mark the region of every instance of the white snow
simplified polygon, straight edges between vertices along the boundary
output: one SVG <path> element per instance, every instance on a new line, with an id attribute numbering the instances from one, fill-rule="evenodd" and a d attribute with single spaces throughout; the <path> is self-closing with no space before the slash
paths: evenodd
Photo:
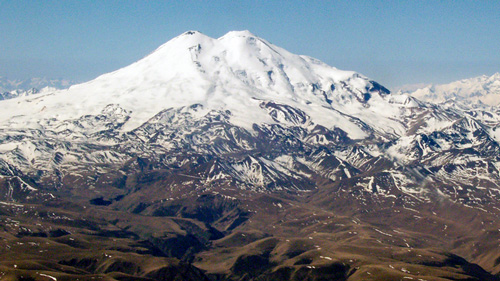
<path id="1" fill-rule="evenodd" d="M 0 201 L 0 204 L 9 206 L 22 207 L 23 207 L 23 205 L 10 202 L 6 202 Z"/>
<path id="2" fill-rule="evenodd" d="M 45 274 L 41 273 L 38 274 L 41 276 L 42 276 L 50 278 L 52 280 L 57 281 L 57 278 L 50 275 Z"/>
<path id="3" fill-rule="evenodd" d="M 351 175 L 348 169 L 346 168 L 344 168 L 344 172 L 348 178 L 351 178 Z"/>
<path id="4" fill-rule="evenodd" d="M 375 231 L 381 234 L 391 237 L 393 237 L 393 235 L 383 232 L 375 228 L 374 229 Z"/>
<path id="5" fill-rule="evenodd" d="M 441 103 L 450 100 L 465 101 L 463 102 L 479 104 L 480 103 L 492 106 L 496 106 L 500 105 L 500 72 L 490 76 L 485 75 L 473 78 L 453 82 L 448 84 L 436 85 L 430 85 L 417 89 L 412 89 L 410 92 L 411 95 L 421 100 L 436 103 Z"/>
<path id="6" fill-rule="evenodd" d="M 388 134 L 404 134 L 404 127 L 398 119 L 400 106 L 407 106 L 373 93 L 371 98 L 365 105 L 361 96 L 371 85 L 367 78 L 352 71 L 342 71 L 307 56 L 295 55 L 256 36 L 247 31 L 234 31 L 215 40 L 199 32 L 187 32 L 169 41 L 146 57 L 128 66 L 85 83 L 73 86 L 68 89 L 43 93 L 37 95 L 1 101 L 0 125 L 12 128 L 40 128 L 40 120 L 50 120 L 57 122 L 75 119 L 84 115 L 97 115 L 109 104 L 116 104 L 130 113 L 130 118 L 121 131 L 129 131 L 141 125 L 160 111 L 168 108 L 202 104 L 204 109 L 200 114 L 213 110 L 231 110 L 230 122 L 250 130 L 254 123 L 275 123 L 266 111 L 260 107 L 261 101 L 271 101 L 290 105 L 307 113 L 313 122 L 329 128 L 338 127 L 345 131 L 354 139 L 366 138 L 367 133 L 347 115 L 359 118 Z"/>

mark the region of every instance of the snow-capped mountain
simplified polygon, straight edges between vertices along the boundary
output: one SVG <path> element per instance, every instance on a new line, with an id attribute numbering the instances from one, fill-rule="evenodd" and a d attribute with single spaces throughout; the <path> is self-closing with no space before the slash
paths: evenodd
<path id="1" fill-rule="evenodd" d="M 411 279 L 434 280 L 426 274 L 462 278 L 478 276 L 477 280 L 498 280 L 481 269 L 446 253 L 458 253 L 494 272 L 500 272 L 498 249 L 500 204 L 500 111 L 490 106 L 471 107 L 454 99 L 440 104 L 422 101 L 407 93 L 391 93 L 381 85 L 356 72 L 339 70 L 310 57 L 293 54 L 247 31 L 234 31 L 216 39 L 195 31 L 189 31 L 169 41 L 144 58 L 126 67 L 64 90 L 52 90 L 0 101 L 0 222 L 9 233 L 2 237 L 3 245 L 35 259 L 33 272 L 21 272 L 29 262 L 21 263 L 15 274 L 38 276 L 41 247 L 58 247 L 62 250 L 51 271 L 66 271 L 70 274 L 109 274 L 121 279 L 141 274 L 152 280 L 162 279 L 134 265 L 144 257 L 144 268 L 157 268 L 158 261 L 146 262 L 158 256 L 182 259 L 193 262 L 216 280 L 245 280 L 264 276 L 262 280 L 315 280 L 314 273 L 324 279 L 365 280 L 373 273 L 375 280 L 399 280 L 410 275 Z M 172 269 L 157 269 L 164 274 L 185 271 Z M 496 85 L 491 77 L 489 90 Z M 25 251 L 24 245 L 37 248 Z M 202 274 L 190 267 L 195 276 Z"/>
<path id="2" fill-rule="evenodd" d="M 175 183 L 184 175 L 192 176 L 190 188 L 205 189 L 224 185 L 253 190 L 309 190 L 317 188 L 325 181 L 335 183 L 347 181 L 354 189 L 369 180 L 386 181 L 387 174 L 400 180 L 386 182 L 383 194 L 403 192 L 427 201 L 438 187 L 443 194 L 447 194 L 446 186 L 462 181 L 470 185 L 472 191 L 491 197 L 485 190 L 475 188 L 473 182 L 479 172 L 484 173 L 482 181 L 490 188 L 495 188 L 499 179 L 499 115 L 470 113 L 442 106 L 422 102 L 407 94 L 391 94 L 386 88 L 358 73 L 339 70 L 312 58 L 293 54 L 247 31 L 231 32 L 215 40 L 199 32 L 189 31 L 169 41 L 138 62 L 85 83 L 61 90 L 3 101 L 0 116 L 0 159 L 5 176 L 14 176 L 19 172 L 32 178 L 37 184 L 60 188 L 76 185 L 85 186 L 107 185 L 97 181 L 82 180 L 88 175 L 117 179 L 146 168 L 165 170 Z M 418 177 L 424 173 L 435 186 L 420 187 Z M 474 167 L 488 167 L 481 171 Z M 446 196 L 459 196 L 453 193 Z"/>
<path id="3" fill-rule="evenodd" d="M 54 117 L 59 120 L 100 113 L 108 104 L 116 104 L 131 114 L 121 131 L 136 129 L 163 109 L 200 104 L 204 110 L 199 114 L 205 114 L 211 110 L 227 110 L 231 111 L 230 122 L 235 125 L 250 129 L 253 123 L 271 123 L 288 122 L 278 115 L 274 119 L 262 105 L 268 101 L 280 104 L 284 103 L 309 114 L 314 123 L 328 127 L 338 126 L 355 139 L 365 138 L 369 135 L 360 125 L 346 117 L 345 112 L 375 124 L 382 120 L 389 128 L 380 127 L 381 131 L 390 133 L 403 131 L 402 125 L 392 119 L 398 117 L 399 109 L 395 106 L 386 106 L 390 101 L 387 90 L 376 83 L 354 72 L 338 70 L 312 58 L 292 54 L 248 32 L 231 32 L 216 40 L 198 32 L 188 32 L 171 40 L 143 59 L 129 66 L 86 83 L 73 86 L 68 90 L 47 95 L 35 101 L 27 100 L 31 105 L 28 110 L 24 102 L 13 102 L 8 106 L 12 111 L 3 113 L 0 118 L 5 122 L 16 113 L 16 124 L 24 115 L 27 122 L 34 119 L 47 120 Z"/>
<path id="4" fill-rule="evenodd" d="M 430 85 L 406 92 L 421 100 L 434 103 L 443 103 L 450 100 L 456 101 L 467 104 L 482 104 L 490 106 L 498 106 L 500 103 L 500 73 L 496 73 L 491 76 L 487 76 L 485 75 L 469 79 L 465 79 L 447 84 L 437 85 Z"/>
<path id="5" fill-rule="evenodd" d="M 43 92 L 52 92 L 58 89 L 64 89 L 76 83 L 73 81 L 61 79 L 33 78 L 23 80 L 15 79 L 14 80 L 5 78 L 6 77 L 0 77 L 0 100 L 8 99 L 36 94 Z"/>

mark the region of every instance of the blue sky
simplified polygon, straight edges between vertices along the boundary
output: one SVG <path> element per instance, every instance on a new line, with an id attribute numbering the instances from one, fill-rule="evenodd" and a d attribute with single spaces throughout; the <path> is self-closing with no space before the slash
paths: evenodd
<path id="1" fill-rule="evenodd" d="M 33 77 L 63 78 L 84 81 L 127 65 L 143 57 L 170 39 L 188 30 L 198 30 L 216 39 L 231 30 L 248 30 L 265 39 L 294 53 L 312 56 L 338 68 L 357 71 L 391 88 L 406 84 L 423 83 L 443 83 L 484 74 L 489 75 L 500 71 L 500 1 L 296 1 L 102 1 L 0 0 L 0 76 L 19 79 Z"/>

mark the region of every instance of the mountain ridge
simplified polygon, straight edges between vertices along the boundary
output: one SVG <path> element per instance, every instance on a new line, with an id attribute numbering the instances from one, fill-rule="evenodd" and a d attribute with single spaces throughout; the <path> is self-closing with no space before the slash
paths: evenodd
<path id="1" fill-rule="evenodd" d="M 479 106 L 483 105 L 490 106 L 498 106 L 500 103 L 500 74 L 498 72 L 490 76 L 485 75 L 456 81 L 447 84 L 431 85 L 425 86 L 425 87 L 408 91 L 406 93 L 424 101 L 436 103 L 444 103 L 449 100 L 456 100 L 457 102 L 466 103 Z"/>

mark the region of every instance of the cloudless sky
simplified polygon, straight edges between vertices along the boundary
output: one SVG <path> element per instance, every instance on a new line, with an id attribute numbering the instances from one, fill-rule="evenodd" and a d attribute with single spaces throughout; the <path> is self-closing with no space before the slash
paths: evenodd
<path id="1" fill-rule="evenodd" d="M 127 65 L 145 56 L 162 44 L 188 30 L 197 30 L 216 39 L 231 30 L 246 30 L 294 53 L 312 56 L 340 69 L 357 71 L 391 88 L 413 83 L 443 83 L 485 74 L 490 75 L 500 71 L 500 1 L 368 1 L 303 1 L 299 0 L 277 1 L 122 1 L 22 0 L 0 0 L 0 76 L 16 79 L 35 77 L 61 78 L 84 81 Z"/>

